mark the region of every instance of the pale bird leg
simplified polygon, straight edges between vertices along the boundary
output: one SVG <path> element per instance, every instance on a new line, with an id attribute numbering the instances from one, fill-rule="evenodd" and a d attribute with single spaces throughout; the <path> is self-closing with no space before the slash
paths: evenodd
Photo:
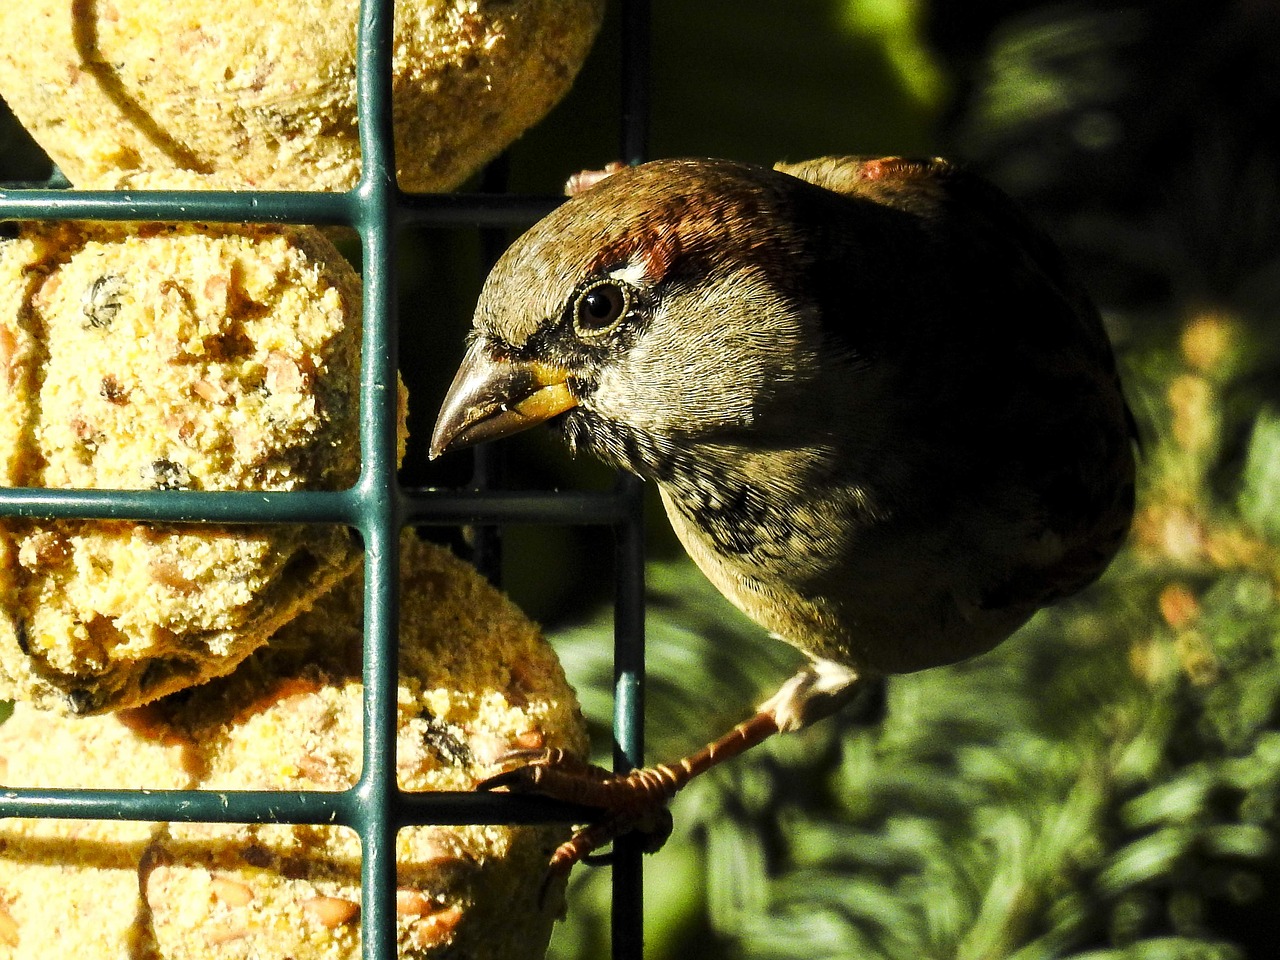
<path id="1" fill-rule="evenodd" d="M 645 852 L 657 851 L 670 832 L 670 818 L 666 808 L 672 797 L 695 777 L 757 745 L 777 733 L 801 728 L 833 713 L 849 702 L 862 687 L 852 669 L 828 661 L 817 660 L 794 676 L 752 716 L 715 741 L 675 763 L 636 769 L 620 775 L 554 750 L 542 752 L 518 751 L 508 754 L 503 761 L 530 759 L 527 763 L 477 783 L 479 790 L 505 789 L 521 793 L 534 793 L 577 805 L 601 808 L 607 815 L 579 831 L 555 851 L 549 864 L 550 875 L 565 873 L 595 850 L 627 832 L 638 831 L 650 838 Z"/>
<path id="2" fill-rule="evenodd" d="M 564 186 L 564 194 L 568 197 L 573 197 L 589 189 L 611 175 L 625 169 L 626 164 L 613 160 L 602 169 L 581 171 L 570 176 Z"/>

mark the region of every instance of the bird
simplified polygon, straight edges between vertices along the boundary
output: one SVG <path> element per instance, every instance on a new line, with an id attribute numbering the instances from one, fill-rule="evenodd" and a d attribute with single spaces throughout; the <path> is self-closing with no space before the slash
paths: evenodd
<path id="1" fill-rule="evenodd" d="M 464 359 L 444 398 L 430 444 L 430 457 L 551 421 L 570 447 L 655 483 L 673 530 L 696 565 L 726 598 L 772 635 L 802 650 L 808 660 L 746 722 L 684 759 L 615 776 L 560 755 L 528 756 L 481 787 L 545 793 L 605 811 L 556 853 L 552 867 L 565 869 L 623 831 L 660 822 L 673 795 L 693 777 L 779 732 L 798 730 L 837 712 L 871 681 L 963 660 L 993 649 L 1044 606 L 1076 593 L 1099 576 L 1123 543 L 1134 511 L 1137 432 L 1100 313 L 1057 249 L 1010 197 L 979 175 L 943 158 L 831 156 L 771 167 L 713 158 L 664 159 L 577 175 L 567 187 L 572 196 L 516 240 L 494 265 L 481 290 Z"/>

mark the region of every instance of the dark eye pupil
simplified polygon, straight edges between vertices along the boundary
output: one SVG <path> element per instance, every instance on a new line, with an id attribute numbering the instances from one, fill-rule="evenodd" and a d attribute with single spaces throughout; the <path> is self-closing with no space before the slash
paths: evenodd
<path id="1" fill-rule="evenodd" d="M 617 286 L 610 284 L 602 284 L 584 293 L 579 303 L 578 318 L 580 325 L 593 329 L 607 326 L 619 318 L 624 308 L 624 295 Z"/>
<path id="2" fill-rule="evenodd" d="M 591 318 L 599 320 L 608 317 L 613 309 L 613 304 L 610 298 L 603 293 L 597 291 L 587 295 L 585 307 L 586 312 Z"/>

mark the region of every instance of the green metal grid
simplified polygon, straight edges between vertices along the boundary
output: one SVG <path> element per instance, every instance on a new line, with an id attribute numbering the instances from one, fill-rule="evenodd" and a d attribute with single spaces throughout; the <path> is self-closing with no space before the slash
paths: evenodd
<path id="1" fill-rule="evenodd" d="M 158 191 L 150 192 L 65 191 L 54 187 L 0 190 L 0 220 L 271 222 L 351 226 L 363 244 L 364 277 L 360 440 L 363 471 L 354 487 L 342 491 L 239 492 L 0 489 L 0 516 L 231 523 L 342 523 L 358 531 L 365 548 L 365 611 L 363 771 L 356 785 L 343 792 L 14 789 L 0 790 L 0 816 L 157 821 L 338 824 L 356 830 L 362 845 L 362 938 L 364 960 L 387 960 L 395 956 L 395 834 L 402 827 L 423 824 L 522 823 L 574 820 L 585 812 L 539 798 L 477 793 L 404 793 L 397 787 L 395 770 L 399 536 L 403 526 L 524 523 L 608 525 L 615 532 L 615 764 L 622 770 L 641 763 L 643 730 L 643 546 L 638 483 L 622 477 L 613 491 L 564 493 L 404 489 L 396 479 L 396 232 L 401 225 L 501 227 L 527 224 L 552 208 L 553 198 L 494 195 L 404 195 L 394 176 L 390 72 L 394 0 L 360 0 L 357 80 L 362 177 L 347 193 Z M 622 158 L 633 163 L 644 157 L 648 105 L 648 1 L 623 0 Z M 613 957 L 629 960 L 643 956 L 641 852 L 625 837 L 616 844 L 613 862 Z"/>

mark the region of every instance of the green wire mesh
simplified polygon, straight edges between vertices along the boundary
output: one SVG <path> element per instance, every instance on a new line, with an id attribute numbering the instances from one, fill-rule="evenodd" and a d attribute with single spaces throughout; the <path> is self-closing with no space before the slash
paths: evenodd
<path id="1" fill-rule="evenodd" d="M 363 325 L 360 438 L 362 471 L 356 486 L 342 491 L 238 492 L 0 489 L 0 516 L 226 523 L 342 523 L 359 532 L 365 551 L 365 631 L 362 777 L 345 792 L 18 789 L 0 791 L 0 816 L 160 821 L 339 824 L 357 832 L 362 846 L 362 946 L 364 960 L 386 960 L 395 956 L 396 831 L 421 824 L 520 823 L 573 820 L 583 812 L 539 798 L 470 793 L 406 793 L 399 790 L 395 772 L 399 535 L 403 526 L 524 523 L 607 525 L 615 531 L 615 763 L 624 770 L 641 762 L 643 698 L 643 549 L 638 484 L 623 478 L 612 491 L 563 493 L 405 489 L 398 483 L 396 456 L 396 277 L 397 231 L 402 224 L 500 226 L 526 225 L 554 206 L 551 198 L 491 195 L 403 195 L 396 186 L 393 150 L 390 65 L 393 34 L 393 0 L 361 0 L 358 30 L 358 101 L 362 175 L 358 185 L 347 193 L 162 191 L 130 193 L 43 188 L 0 190 L 0 220 L 271 222 L 351 226 L 363 244 Z M 643 157 L 647 108 L 648 4 L 643 0 L 623 2 L 622 157 L 634 163 Z M 640 850 L 625 838 L 614 846 L 613 957 L 638 959 L 643 953 Z"/>

